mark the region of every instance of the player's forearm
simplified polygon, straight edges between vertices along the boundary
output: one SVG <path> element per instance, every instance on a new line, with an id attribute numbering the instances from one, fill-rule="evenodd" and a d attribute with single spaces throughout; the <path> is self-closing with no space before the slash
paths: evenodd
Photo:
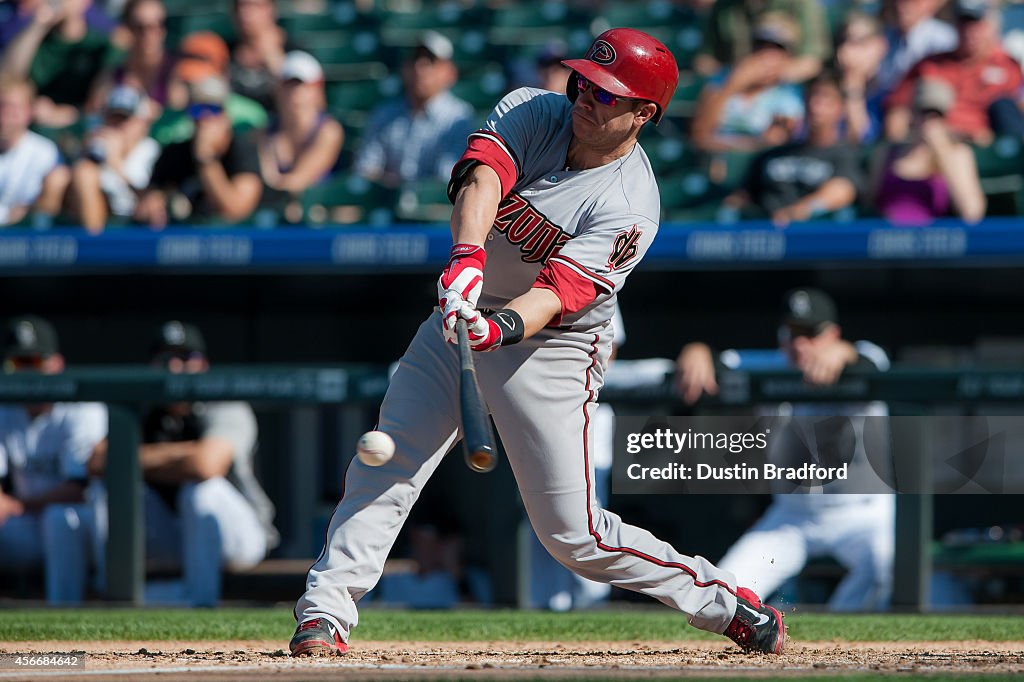
<path id="1" fill-rule="evenodd" d="M 562 302 L 555 293 L 549 289 L 543 288 L 532 288 L 527 292 L 512 300 L 505 308 L 514 310 L 522 317 L 524 325 L 524 338 L 528 338 L 540 331 L 562 312 Z"/>
<path id="2" fill-rule="evenodd" d="M 41 495 L 21 500 L 26 512 L 37 512 L 51 504 L 76 504 L 84 501 L 84 487 L 80 481 L 66 481 Z"/>
<path id="3" fill-rule="evenodd" d="M 218 476 L 226 475 L 231 463 L 232 453 L 230 444 L 220 439 L 205 438 L 197 441 L 188 441 L 146 444 L 141 446 L 139 456 L 144 475 L 148 480 L 164 482 L 179 482 L 187 480 L 204 480 Z"/>
<path id="4" fill-rule="evenodd" d="M 477 164 L 462 183 L 457 195 L 450 224 L 454 244 L 471 244 L 484 247 L 487 235 L 493 224 L 501 198 L 502 191 L 500 181 L 496 172 L 485 164 Z"/>

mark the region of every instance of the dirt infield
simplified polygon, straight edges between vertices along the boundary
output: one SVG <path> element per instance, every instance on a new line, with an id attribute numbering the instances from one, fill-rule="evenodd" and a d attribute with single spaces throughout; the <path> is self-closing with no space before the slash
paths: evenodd
<path id="1" fill-rule="evenodd" d="M 826 676 L 861 672 L 941 674 L 1024 673 L 1024 642 L 824 643 L 794 643 L 782 657 L 743 654 L 727 642 L 606 642 L 559 644 L 528 642 L 355 642 L 348 655 L 327 659 L 290 659 L 280 642 L 139 642 L 76 642 L 71 646 L 58 642 L 0 643 L 3 665 L 0 669 L 0 680 L 38 680 L 53 676 L 99 680 L 132 680 L 158 673 L 160 681 L 210 679 L 221 681 L 266 678 L 279 682 L 310 679 L 423 679 L 461 677 L 615 677 L 746 676 L 758 678 L 775 675 L 810 674 Z M 72 651 L 85 652 L 85 668 L 24 672 L 11 665 L 11 654 L 66 654 Z"/>

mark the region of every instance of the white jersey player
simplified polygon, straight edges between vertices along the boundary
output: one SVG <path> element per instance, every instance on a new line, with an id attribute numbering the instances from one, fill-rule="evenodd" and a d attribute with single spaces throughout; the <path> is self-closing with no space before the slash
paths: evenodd
<path id="1" fill-rule="evenodd" d="M 787 636 L 781 615 L 704 558 L 688 556 L 601 508 L 595 499 L 592 422 L 611 346 L 610 320 L 617 292 L 653 241 L 659 222 L 660 198 L 654 173 L 636 138 L 644 124 L 659 121 L 675 89 L 679 73 L 669 49 L 647 34 L 631 29 L 613 29 L 596 38 L 585 59 L 564 62 L 573 71 L 566 96 L 536 89 L 515 90 L 499 103 L 453 170 L 449 193 L 454 203 L 452 256 L 438 283 L 441 310 L 423 322 L 393 377 L 381 409 L 379 427 L 397 443 L 394 457 L 380 468 L 353 462 L 346 474 L 344 495 L 332 517 L 324 550 L 308 574 L 306 591 L 294 608 L 299 625 L 289 645 L 294 656 L 342 653 L 358 618 L 356 602 L 376 584 L 392 544 L 426 480 L 460 437 L 458 398 L 459 363 L 453 337 L 456 319 L 468 320 L 472 349 L 486 352 L 477 361 L 478 381 L 508 456 L 529 518 L 547 550 L 567 567 L 585 577 L 647 594 L 683 612 L 693 626 L 730 637 L 747 649 L 779 653 Z"/>

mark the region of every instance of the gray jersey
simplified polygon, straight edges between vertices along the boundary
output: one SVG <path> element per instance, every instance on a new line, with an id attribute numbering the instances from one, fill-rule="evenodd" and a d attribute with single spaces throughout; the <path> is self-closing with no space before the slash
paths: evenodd
<path id="1" fill-rule="evenodd" d="M 96 445 L 107 436 L 108 420 L 106 405 L 98 403 L 55 403 L 49 411 L 32 419 L 23 406 L 0 406 L 0 477 L 9 477 L 13 494 L 20 499 L 33 498 L 44 494 L 67 480 L 87 480 L 87 463 Z"/>
<path id="2" fill-rule="evenodd" d="M 604 328 L 612 317 L 616 294 L 657 235 L 661 199 L 656 180 L 646 155 L 638 143 L 630 153 L 601 167 L 579 171 L 566 169 L 566 156 L 572 135 L 571 102 L 563 95 L 532 88 L 521 88 L 503 97 L 482 128 L 470 136 L 470 148 L 455 172 L 456 179 L 468 166 L 466 159 L 483 162 L 499 171 L 504 195 L 486 245 L 487 263 L 480 307 L 499 307 L 530 289 L 541 274 L 564 302 L 563 316 L 559 326 L 577 331 L 594 331 Z"/>

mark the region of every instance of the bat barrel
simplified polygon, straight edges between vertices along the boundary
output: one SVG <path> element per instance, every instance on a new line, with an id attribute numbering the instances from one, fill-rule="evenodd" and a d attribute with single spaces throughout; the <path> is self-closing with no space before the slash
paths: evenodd
<path id="1" fill-rule="evenodd" d="M 496 448 L 487 410 L 478 384 L 472 349 L 469 344 L 467 322 L 459 318 L 456 323 L 461 370 L 460 375 L 460 407 L 463 429 L 463 442 L 466 465 L 472 470 L 479 473 L 485 473 L 494 469 L 497 462 Z"/>

